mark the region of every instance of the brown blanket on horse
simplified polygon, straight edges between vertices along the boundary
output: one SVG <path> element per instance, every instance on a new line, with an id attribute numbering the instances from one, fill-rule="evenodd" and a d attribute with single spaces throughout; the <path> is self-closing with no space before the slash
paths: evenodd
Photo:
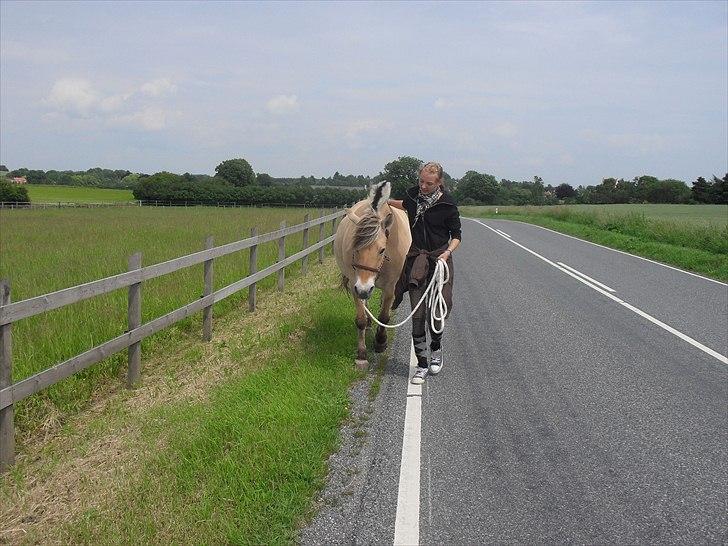
<path id="1" fill-rule="evenodd" d="M 393 302 L 392 309 L 396 309 L 402 301 L 405 292 L 412 288 L 424 286 L 430 281 L 435 269 L 435 261 L 447 248 L 447 244 L 442 247 L 434 251 L 428 251 L 419 249 L 413 246 L 410 249 L 406 257 L 405 264 L 395 287 L 395 297 Z M 449 317 L 453 305 L 452 298 L 452 293 L 454 277 L 454 271 L 452 258 L 450 254 L 447 260 L 447 265 L 449 269 L 449 280 L 443 287 L 443 296 L 447 305 Z"/>

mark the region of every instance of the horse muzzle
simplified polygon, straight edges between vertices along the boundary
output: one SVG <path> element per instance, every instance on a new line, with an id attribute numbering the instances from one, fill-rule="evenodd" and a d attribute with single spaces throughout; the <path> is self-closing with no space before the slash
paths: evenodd
<path id="1" fill-rule="evenodd" d="M 358 281 L 354 287 L 354 291 L 357 296 L 358 297 L 363 300 L 368 300 L 372 294 L 374 289 L 374 284 L 366 283 L 362 286 Z"/>

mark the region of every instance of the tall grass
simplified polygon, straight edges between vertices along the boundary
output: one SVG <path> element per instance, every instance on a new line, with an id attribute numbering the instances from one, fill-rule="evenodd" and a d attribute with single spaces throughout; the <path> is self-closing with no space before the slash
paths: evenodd
<path id="1" fill-rule="evenodd" d="M 709 214 L 711 221 L 707 223 L 702 220 L 687 221 L 683 215 L 677 219 L 664 219 L 665 208 L 660 209 L 661 218 L 649 217 L 641 205 L 635 205 L 630 209 L 612 209 L 607 206 L 594 208 L 570 206 L 536 207 L 498 207 L 498 215 L 495 211 L 496 207 L 461 207 L 464 215 L 522 220 L 572 234 L 596 242 L 676 265 L 728 281 L 728 207 L 710 209 Z M 715 220 L 715 209 L 724 213 L 722 220 Z M 701 206 L 694 206 L 696 216 L 700 216 Z"/>
<path id="2" fill-rule="evenodd" d="M 206 236 L 213 235 L 217 246 L 247 237 L 254 225 L 261 234 L 278 229 L 282 219 L 290 225 L 302 222 L 306 211 L 298 209 L 143 208 L 112 209 L 0 210 L 0 278 L 10 278 L 13 302 L 126 271 L 128 256 L 140 250 L 143 255 L 143 265 L 149 265 L 201 250 Z M 123 333 L 126 329 L 127 290 L 123 289 L 13 323 L 13 380 L 18 381 Z M 121 373 L 126 361 L 126 353 L 122 352 L 16 405 L 16 421 L 21 431 L 29 431 L 67 411 L 74 411 L 87 402 L 100 382 Z M 194 266 L 144 283 L 142 290 L 142 316 L 144 323 L 201 297 L 202 292 L 203 265 Z M 218 289 L 248 275 L 248 250 L 214 260 L 214 288 Z M 143 352 L 169 349 L 180 336 L 198 335 L 201 319 L 194 316 L 154 335 L 142 342 Z M 257 267 L 262 268 L 277 261 L 277 241 L 259 246 Z M 214 315 L 219 316 L 231 308 L 242 305 L 248 296 L 245 290 L 214 306 Z M 286 238 L 286 254 L 290 255 L 303 247 L 300 233 Z M 262 289 L 271 288 L 277 282 L 274 275 L 257 284 Z M 295 264 L 286 269 L 286 276 L 298 274 L 301 265 Z M 310 243 L 318 239 L 318 225 L 310 233 Z M 326 225 L 326 236 L 331 235 L 331 223 Z M 309 211 L 314 218 L 318 211 Z"/>

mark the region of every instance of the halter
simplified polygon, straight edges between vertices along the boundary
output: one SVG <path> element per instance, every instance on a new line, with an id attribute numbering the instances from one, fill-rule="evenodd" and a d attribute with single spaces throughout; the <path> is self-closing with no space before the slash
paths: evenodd
<path id="1" fill-rule="evenodd" d="M 352 253 L 352 267 L 354 270 L 361 269 L 376 273 L 377 275 L 380 273 L 385 261 L 389 261 L 391 259 L 385 254 L 383 257 L 382 262 L 378 268 L 374 268 L 361 264 L 354 262 L 354 258 L 357 252 Z"/>
<path id="2" fill-rule="evenodd" d="M 355 261 L 356 251 L 352 251 L 352 266 L 353 270 L 360 269 L 366 270 L 375 273 L 379 275 L 383 266 L 384 266 L 385 261 L 389 261 L 391 259 L 385 253 L 381 262 L 378 268 L 374 268 L 361 264 L 360 264 Z M 389 230 L 385 228 L 385 237 L 388 241 Z"/>

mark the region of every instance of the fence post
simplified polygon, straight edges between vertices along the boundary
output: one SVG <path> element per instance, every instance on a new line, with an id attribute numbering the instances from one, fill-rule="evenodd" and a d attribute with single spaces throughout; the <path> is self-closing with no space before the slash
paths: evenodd
<path id="1" fill-rule="evenodd" d="M 319 226 L 319 237 L 318 242 L 324 241 L 325 237 L 325 223 L 322 222 Z M 324 246 L 321 246 L 319 250 L 319 264 L 322 264 L 324 259 Z M 321 208 L 319 218 L 323 217 L 325 212 Z"/>
<path id="2" fill-rule="evenodd" d="M 301 274 L 306 276 L 308 269 L 308 253 L 302 258 L 301 269 Z M 303 250 L 307 249 L 309 245 L 309 229 L 307 226 L 303 231 Z M 310 222 L 310 213 L 306 213 L 304 217 L 304 222 Z"/>
<path id="3" fill-rule="evenodd" d="M 278 261 L 280 262 L 284 260 L 286 256 L 285 253 L 285 236 L 282 236 L 278 242 L 279 249 L 278 256 Z M 283 291 L 285 282 L 285 268 L 281 268 L 278 272 L 278 283 L 277 287 L 278 291 Z M 283 220 L 280 225 L 280 229 L 285 229 L 287 224 L 285 220 Z"/>
<path id="4" fill-rule="evenodd" d="M 332 221 L 332 236 L 335 235 L 336 231 L 336 222 L 337 218 L 334 218 Z M 333 252 L 333 244 L 334 246 L 333 240 L 331 244 L 332 254 Z"/>
<path id="5" fill-rule="evenodd" d="M 211 304 L 203 308 L 203 341 L 211 341 L 212 337 L 212 321 L 213 305 Z M 204 297 L 213 293 L 213 259 L 209 259 L 204 262 Z M 214 245 L 214 240 L 213 236 L 207 236 L 205 243 L 205 249 L 211 249 Z"/>
<path id="6" fill-rule="evenodd" d="M 141 326 L 141 282 L 129 285 L 128 298 L 128 331 L 131 331 Z M 140 380 L 141 356 L 141 340 L 129 346 L 128 351 L 127 387 L 131 388 Z M 142 252 L 138 252 L 129 257 L 128 262 L 128 269 L 131 271 L 141 268 L 142 256 Z"/>
<path id="7" fill-rule="evenodd" d="M 257 244 L 250 247 L 249 274 L 250 275 L 257 273 L 257 254 L 258 246 Z M 254 312 L 256 308 L 256 283 L 252 283 L 249 287 L 248 304 L 249 302 L 249 311 Z M 250 231 L 250 237 L 256 237 L 258 233 L 257 227 L 252 227 Z"/>
<path id="8" fill-rule="evenodd" d="M 0 411 L 0 473 L 5 472 L 14 464 L 15 454 L 14 408 L 12 404 Z M 12 323 L 0 326 L 0 389 L 12 386 L 12 355 L 11 332 Z M 0 282 L 0 305 L 8 305 L 11 301 L 9 280 L 3 278 Z"/>

